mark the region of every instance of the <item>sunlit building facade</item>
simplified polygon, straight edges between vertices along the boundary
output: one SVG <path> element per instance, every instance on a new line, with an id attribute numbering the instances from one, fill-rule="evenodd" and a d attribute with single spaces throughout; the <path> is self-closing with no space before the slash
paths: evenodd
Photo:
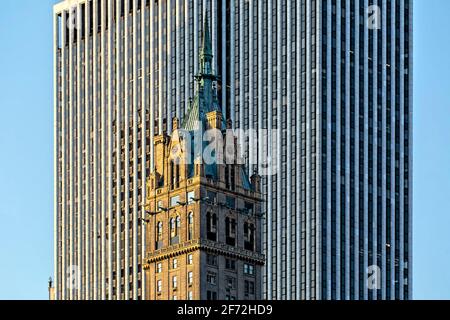
<path id="1" fill-rule="evenodd" d="M 145 183 L 154 167 L 154 136 L 166 130 L 171 133 L 173 116 L 183 120 L 195 90 L 194 75 L 198 74 L 199 60 L 197 53 L 201 42 L 202 22 L 206 12 L 210 15 L 214 71 L 219 75 L 218 96 L 224 118 L 231 119 L 235 129 L 278 129 L 276 136 L 254 133 L 242 138 L 249 175 L 257 169 L 262 177 L 264 253 L 266 257 L 263 279 L 264 297 L 268 299 L 411 299 L 412 295 L 412 79 L 413 75 L 412 32 L 412 0 L 223 0 L 157 1 L 119 0 L 67 0 L 55 6 L 55 272 L 56 298 L 61 299 L 145 299 L 142 263 L 146 246 L 140 218 L 144 218 Z M 77 290 L 68 290 L 68 271 L 71 266 L 80 267 Z M 367 280 L 372 270 L 379 271 L 379 289 L 373 289 Z M 276 165 L 267 172 L 261 165 L 270 157 Z"/>

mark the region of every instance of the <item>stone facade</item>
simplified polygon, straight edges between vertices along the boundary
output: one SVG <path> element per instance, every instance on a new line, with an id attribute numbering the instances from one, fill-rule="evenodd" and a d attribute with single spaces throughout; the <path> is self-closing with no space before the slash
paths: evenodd
<path id="1" fill-rule="evenodd" d="M 239 146 L 231 128 L 230 121 L 226 125 L 217 99 L 216 78 L 211 68 L 212 56 L 209 28 L 206 24 L 200 61 L 200 73 L 197 77 L 197 92 L 182 125 L 176 117 L 172 124 L 172 132 L 165 132 L 155 137 L 155 167 L 148 180 L 146 204 L 147 216 L 145 221 L 147 254 L 144 265 L 147 284 L 147 298 L 151 300 L 257 300 L 262 298 L 262 268 L 265 258 L 262 254 L 261 221 L 261 178 L 255 174 L 249 178 L 245 167 L 239 159 Z M 203 131 L 214 134 L 215 138 L 209 146 L 214 148 L 212 163 L 204 160 L 204 156 L 208 146 L 192 137 L 203 137 Z M 231 162 L 225 155 L 231 151 L 233 156 Z"/>

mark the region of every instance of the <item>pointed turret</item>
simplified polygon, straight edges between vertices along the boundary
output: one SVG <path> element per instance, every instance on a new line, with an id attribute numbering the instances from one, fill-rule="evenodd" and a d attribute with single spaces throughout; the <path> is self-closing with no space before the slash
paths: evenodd
<path id="1" fill-rule="evenodd" d="M 212 46 L 211 33 L 209 25 L 208 15 L 206 13 L 203 34 L 202 48 L 199 53 L 200 63 L 200 69 L 199 73 L 195 78 L 198 84 L 197 85 L 195 97 L 185 117 L 182 127 L 184 129 L 190 131 L 198 130 L 197 123 L 202 123 L 205 130 L 208 126 L 206 125 L 207 119 L 207 113 L 216 112 L 222 114 L 222 111 L 218 101 L 216 84 L 218 80 L 212 68 L 213 60 Z M 225 129 L 226 127 L 225 123 L 220 114 L 221 124 L 219 125 L 214 125 L 214 127 L 218 127 L 218 129 Z"/>
<path id="2" fill-rule="evenodd" d="M 201 74 L 206 75 L 211 75 L 213 74 L 212 69 L 213 51 L 212 53 L 212 43 L 208 19 L 208 15 L 206 14 L 204 27 L 202 48 L 200 55 L 201 63 L 200 70 Z"/>

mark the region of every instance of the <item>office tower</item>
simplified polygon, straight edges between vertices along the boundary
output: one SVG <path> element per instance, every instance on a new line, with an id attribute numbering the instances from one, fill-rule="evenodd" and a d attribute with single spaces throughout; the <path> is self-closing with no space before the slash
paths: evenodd
<path id="1" fill-rule="evenodd" d="M 263 207 L 264 251 L 267 263 L 264 272 L 264 297 L 268 299 L 410 299 L 412 295 L 412 84 L 413 77 L 412 26 L 412 0 L 235 0 L 147 1 L 141 16 L 139 5 L 131 6 L 132 1 L 79 1 L 65 1 L 55 7 L 55 107 L 55 147 L 56 233 L 57 245 L 55 249 L 57 298 L 65 289 L 67 267 L 80 260 L 89 279 L 87 292 L 96 287 L 97 293 L 88 297 L 106 298 L 106 289 L 112 292 L 115 284 L 105 280 L 115 277 L 100 262 L 102 243 L 106 243 L 106 217 L 115 210 L 103 210 L 102 204 L 113 197 L 101 193 L 107 190 L 130 192 L 133 179 L 121 182 L 118 189 L 103 189 L 109 182 L 101 172 L 119 172 L 127 180 L 133 170 L 122 164 L 108 171 L 111 155 L 102 152 L 102 123 L 108 130 L 108 96 L 122 103 L 112 104 L 113 111 L 120 110 L 118 122 L 129 121 L 129 125 L 136 124 L 141 112 L 142 140 L 132 138 L 140 135 L 138 125 L 136 135 L 114 134 L 127 156 L 131 147 L 141 153 L 142 179 L 138 180 L 141 199 L 145 199 L 145 181 L 154 165 L 154 134 L 171 129 L 173 115 L 182 120 L 188 106 L 199 64 L 195 53 L 200 43 L 204 10 L 210 13 L 212 28 L 213 66 L 220 78 L 218 94 L 224 118 L 232 120 L 233 127 L 247 129 L 280 129 L 275 137 L 250 130 L 248 137 L 240 136 L 239 144 L 245 148 L 248 174 L 257 169 L 262 177 L 262 192 L 267 201 Z M 77 112 L 77 91 L 84 95 L 93 97 L 85 106 L 94 113 L 80 124 L 82 129 L 88 124 L 92 133 L 81 147 L 75 140 Z M 76 88 L 78 44 L 84 41 L 83 34 L 88 34 L 87 56 L 97 63 L 82 64 L 82 74 L 93 74 L 87 87 Z M 82 24 L 88 26 L 78 33 L 67 27 L 73 19 L 72 4 L 87 13 Z M 119 285 L 115 298 L 139 298 L 139 284 L 133 281 L 133 295 L 128 294 L 130 278 L 124 271 L 124 291 Z M 78 210 L 76 197 L 81 193 L 73 181 L 85 181 L 90 192 L 82 203 L 90 211 Z M 379 266 L 381 277 L 381 290 L 369 290 L 368 271 L 378 271 Z M 78 152 L 87 142 L 85 157 L 90 165 L 75 174 Z M 140 257 L 133 255 L 133 279 L 138 279 Z M 109 74 L 111 61 L 132 61 Z M 75 225 L 80 217 L 82 228 L 90 237 L 77 236 Z M 111 77 L 119 80 L 121 90 L 108 89 Z M 266 163 L 268 156 L 277 165 L 268 170 L 259 164 Z M 119 51 L 111 40 L 123 33 Z M 77 245 L 89 248 L 80 257 L 75 254 Z M 119 241 L 111 246 L 119 251 L 129 247 Z M 136 205 L 138 212 L 130 217 L 144 217 L 142 208 Z M 96 217 L 96 222 L 83 223 L 85 216 Z M 95 233 L 91 226 L 96 226 L 101 239 L 93 241 Z M 140 228 L 136 218 L 133 222 L 131 234 Z M 123 74 L 132 73 L 131 82 L 123 81 Z M 133 197 L 124 206 L 142 202 Z M 140 69 L 147 70 L 147 77 L 139 78 Z M 132 62 L 144 57 L 141 64 Z M 122 271 L 117 265 L 112 272 Z M 73 100 L 75 109 L 69 107 Z"/>
<path id="2" fill-rule="evenodd" d="M 194 92 L 194 76 L 198 71 L 198 59 L 204 11 L 217 11 L 217 2 L 190 1 L 110 0 L 66 0 L 54 5 L 54 26 L 55 180 L 55 267 L 55 283 L 56 299 L 142 299 L 145 286 L 142 276 L 142 259 L 145 253 L 142 225 L 139 219 L 144 216 L 145 187 L 153 162 L 153 138 L 156 133 L 161 133 L 166 125 L 170 130 L 172 115 L 181 118 L 187 109 L 190 97 Z M 213 53 L 217 52 L 217 29 L 212 28 Z M 210 20 L 217 26 L 216 15 Z"/>
<path id="3" fill-rule="evenodd" d="M 265 257 L 261 254 L 260 215 L 260 177 L 256 174 L 249 178 L 244 167 L 236 161 L 222 161 L 226 150 L 237 150 L 237 141 L 232 130 L 227 131 L 214 84 L 218 81 L 211 69 L 212 59 L 211 40 L 206 26 L 203 49 L 200 56 L 201 68 L 197 80 L 198 91 L 180 128 L 178 118 L 173 119 L 172 133 L 165 132 L 155 138 L 155 170 L 151 174 L 148 184 L 146 229 L 148 254 L 145 258 L 144 268 L 147 273 L 147 298 L 151 300 L 253 300 L 262 298 L 262 278 L 261 273 Z M 215 151 L 212 161 L 208 161 L 207 145 L 202 138 L 211 135 L 218 139 L 210 145 Z"/>
<path id="4" fill-rule="evenodd" d="M 273 140 L 269 134 L 267 153 L 276 163 L 275 170 L 263 180 L 263 193 L 268 201 L 265 209 L 266 299 L 412 299 L 412 61 L 412 0 L 307 0 L 301 1 L 265 0 L 259 1 L 229 1 L 227 38 L 232 39 L 226 53 L 230 63 L 226 79 L 230 96 L 226 102 L 238 128 L 276 128 L 279 132 Z M 247 159 L 250 164 L 263 163 L 266 155 L 263 151 L 264 138 L 249 135 Z"/>

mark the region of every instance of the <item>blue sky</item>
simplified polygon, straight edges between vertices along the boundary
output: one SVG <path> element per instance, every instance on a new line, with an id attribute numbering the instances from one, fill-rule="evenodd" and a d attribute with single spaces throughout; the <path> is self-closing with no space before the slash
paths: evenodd
<path id="1" fill-rule="evenodd" d="M 54 0 L 2 0 L 0 17 L 0 299 L 47 299 L 47 280 L 53 269 L 53 204 L 53 151 L 52 52 L 52 36 L 51 11 Z M 415 127 L 414 156 L 414 296 L 418 299 L 450 299 L 450 85 L 450 18 L 450 0 L 415 0 L 415 56 L 414 123 Z"/>

